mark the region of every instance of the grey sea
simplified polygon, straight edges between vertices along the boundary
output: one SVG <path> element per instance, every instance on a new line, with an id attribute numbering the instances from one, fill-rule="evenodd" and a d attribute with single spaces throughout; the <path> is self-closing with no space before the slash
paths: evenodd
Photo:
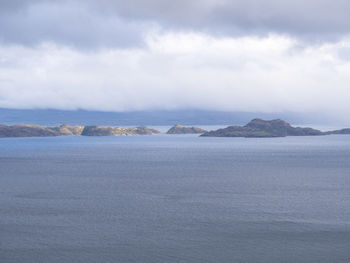
<path id="1" fill-rule="evenodd" d="M 314 263 L 350 263 L 350 135 L 259 139 L 231 138 L 202 138 L 195 135 L 160 135 L 151 136 L 117 137 L 84 137 L 18 138 L 0 139 L 0 263 L 60 263 L 118 262 L 163 263 L 171 262 Z"/>

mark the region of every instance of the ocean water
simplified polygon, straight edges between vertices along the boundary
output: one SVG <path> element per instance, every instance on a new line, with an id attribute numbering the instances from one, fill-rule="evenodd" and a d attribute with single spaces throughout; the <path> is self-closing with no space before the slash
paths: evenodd
<path id="1" fill-rule="evenodd" d="M 325 263 L 350 262 L 350 135 L 338 135 L 315 137 L 296 137 L 261 139 L 229 138 L 202 138 L 195 135 L 160 135 L 151 136 L 117 137 L 67 137 L 45 138 L 18 138 L 0 139 L 0 263 L 45 263 L 134 262 L 157 263 L 178 262 L 307 263 Z"/>

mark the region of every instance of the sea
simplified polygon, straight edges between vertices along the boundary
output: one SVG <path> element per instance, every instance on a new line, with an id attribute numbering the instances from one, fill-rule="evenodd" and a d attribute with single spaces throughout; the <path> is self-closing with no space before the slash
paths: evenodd
<path id="1" fill-rule="evenodd" d="M 172 135 L 160 134 L 149 136 L 95 137 L 70 136 L 39 138 L 10 138 L 0 139 L 0 263 L 129 263 L 205 263 L 350 263 L 350 135 L 339 135 L 304 137 L 266 138 L 213 138 L 194 135 Z"/>

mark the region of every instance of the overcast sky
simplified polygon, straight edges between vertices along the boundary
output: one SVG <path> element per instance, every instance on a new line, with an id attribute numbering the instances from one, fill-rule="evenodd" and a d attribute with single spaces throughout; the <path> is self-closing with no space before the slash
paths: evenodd
<path id="1" fill-rule="evenodd" d="M 131 0 L 127 1 L 117 0 L 26 0 L 0 0 L 0 108 L 36 108 L 79 109 L 113 111 L 125 111 L 159 109 L 184 109 L 188 108 L 231 111 L 278 112 L 291 111 L 301 113 L 331 113 L 335 116 L 341 115 L 350 122 L 350 1 L 344 0 L 265 0 Z"/>

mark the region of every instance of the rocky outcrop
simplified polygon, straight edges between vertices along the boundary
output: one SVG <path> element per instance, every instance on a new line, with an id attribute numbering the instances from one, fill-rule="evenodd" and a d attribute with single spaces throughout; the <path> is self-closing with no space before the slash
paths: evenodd
<path id="1" fill-rule="evenodd" d="M 137 135 L 146 135 L 159 134 L 160 132 L 158 130 L 146 127 L 147 126 L 139 126 L 141 127 L 132 128 Z"/>
<path id="2" fill-rule="evenodd" d="M 206 132 L 208 132 L 207 131 L 198 127 L 185 127 L 180 125 L 176 125 L 172 127 L 167 131 L 167 134 L 202 134 Z"/>
<path id="3" fill-rule="evenodd" d="M 155 134 L 159 133 L 159 131 L 142 126 L 143 127 L 130 128 L 114 127 L 94 126 L 86 126 L 83 130 L 81 134 L 81 135 L 86 136 L 121 136 L 142 135 L 148 135 Z"/>
<path id="4" fill-rule="evenodd" d="M 293 127 L 288 123 L 284 121 L 279 119 L 268 121 L 260 119 L 255 119 L 244 126 L 230 126 L 226 128 L 208 132 L 201 135 L 201 136 L 214 137 L 274 137 L 297 136 L 307 136 L 324 135 L 324 133 L 318 130 L 310 128 Z"/>
<path id="5" fill-rule="evenodd" d="M 56 131 L 61 135 L 81 135 L 82 132 L 84 128 L 84 126 L 72 126 L 65 124 L 62 125 L 58 127 L 56 127 L 50 128 Z"/>

